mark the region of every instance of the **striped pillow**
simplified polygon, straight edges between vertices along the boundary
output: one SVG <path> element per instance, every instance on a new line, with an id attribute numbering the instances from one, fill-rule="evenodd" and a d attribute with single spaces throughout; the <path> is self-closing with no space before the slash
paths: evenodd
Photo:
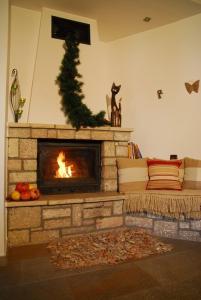
<path id="1" fill-rule="evenodd" d="M 184 159 L 181 159 L 181 165 L 179 167 L 179 179 L 181 183 L 183 182 L 184 178 Z M 172 160 L 170 161 L 174 161 L 176 160 Z M 160 160 L 157 158 L 156 158 L 156 159 Z"/>
<path id="2" fill-rule="evenodd" d="M 184 158 L 185 169 L 184 172 L 184 177 L 183 188 L 188 189 L 201 189 L 201 160 L 194 159 L 186 157 L 187 158 Z"/>
<path id="3" fill-rule="evenodd" d="M 119 191 L 122 192 L 131 192 L 137 190 L 145 190 L 148 180 L 148 175 L 147 158 L 138 159 L 120 158 L 118 159 L 117 160 L 118 173 L 119 185 Z"/>
<path id="4" fill-rule="evenodd" d="M 179 160 L 158 160 L 154 159 L 156 160 L 148 160 L 147 163 L 148 164 L 149 180 L 147 185 L 147 189 L 158 189 L 177 190 L 181 190 L 181 183 L 179 177 L 179 168 L 183 161 Z"/>

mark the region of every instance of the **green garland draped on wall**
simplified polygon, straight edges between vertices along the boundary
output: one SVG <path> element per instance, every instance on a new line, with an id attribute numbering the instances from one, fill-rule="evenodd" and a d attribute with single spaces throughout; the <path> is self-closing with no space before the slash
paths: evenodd
<path id="1" fill-rule="evenodd" d="M 65 44 L 65 52 L 60 69 L 60 73 L 57 78 L 57 82 L 59 85 L 59 92 L 62 97 L 61 103 L 63 112 L 67 118 L 67 122 L 70 122 L 77 130 L 81 127 L 92 127 L 108 125 L 109 123 L 105 118 L 105 111 L 100 111 L 97 115 L 93 115 L 92 111 L 81 101 L 85 98 L 82 92 L 82 87 L 83 83 L 78 80 L 82 77 L 78 72 L 77 67 L 80 63 L 79 58 L 79 43 L 76 38 L 76 33 L 71 33 L 66 37 Z"/>

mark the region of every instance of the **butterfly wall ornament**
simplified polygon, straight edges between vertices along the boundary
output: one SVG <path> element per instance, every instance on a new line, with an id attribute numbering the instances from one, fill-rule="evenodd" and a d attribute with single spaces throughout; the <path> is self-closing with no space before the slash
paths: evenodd
<path id="1" fill-rule="evenodd" d="M 188 93 L 190 94 L 194 91 L 196 93 L 198 93 L 199 89 L 199 81 L 201 80 L 198 80 L 193 83 L 189 83 L 185 82 L 185 86 Z"/>

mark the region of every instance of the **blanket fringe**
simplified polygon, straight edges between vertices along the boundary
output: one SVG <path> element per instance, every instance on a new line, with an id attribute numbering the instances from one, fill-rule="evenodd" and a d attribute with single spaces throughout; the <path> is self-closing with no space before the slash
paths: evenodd
<path id="1" fill-rule="evenodd" d="M 201 219 L 201 195 L 179 195 L 174 194 L 170 195 L 161 193 L 150 193 L 146 191 L 138 192 L 131 193 L 127 194 L 127 199 L 125 200 L 124 207 L 125 212 L 133 213 L 136 212 L 146 212 L 162 216 L 173 217 L 178 219 L 182 216 L 185 216 L 186 218 Z"/>

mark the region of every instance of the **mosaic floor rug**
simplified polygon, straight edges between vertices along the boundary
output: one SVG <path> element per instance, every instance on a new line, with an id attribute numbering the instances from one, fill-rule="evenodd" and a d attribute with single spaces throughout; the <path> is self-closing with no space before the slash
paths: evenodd
<path id="1" fill-rule="evenodd" d="M 152 236 L 142 229 L 134 229 L 122 228 L 104 232 L 98 232 L 79 235 L 71 236 L 52 242 L 48 245 L 51 255 L 51 261 L 58 269 L 80 269 L 93 266 L 110 264 L 110 265 L 119 263 L 130 260 L 140 259 L 151 255 L 164 253 L 172 250 L 172 245 L 160 241 L 160 239 Z"/>

